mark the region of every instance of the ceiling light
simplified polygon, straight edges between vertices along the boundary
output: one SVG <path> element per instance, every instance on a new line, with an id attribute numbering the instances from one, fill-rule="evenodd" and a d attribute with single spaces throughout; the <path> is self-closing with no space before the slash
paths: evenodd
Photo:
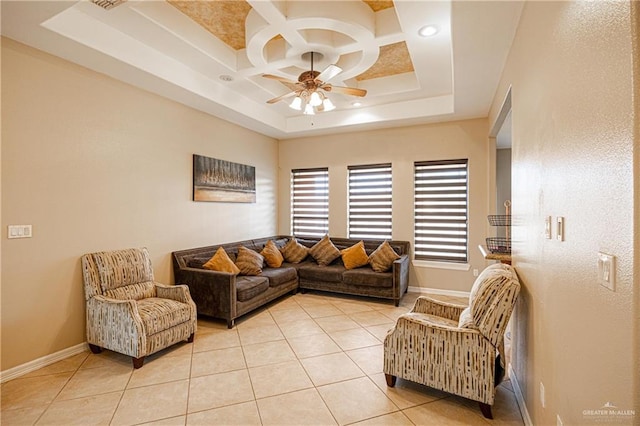
<path id="1" fill-rule="evenodd" d="M 329 98 L 325 98 L 323 102 L 322 103 L 324 112 L 325 111 L 330 111 L 335 109 L 336 108 Z"/>
<path id="2" fill-rule="evenodd" d="M 433 36 L 439 32 L 439 30 L 438 26 L 434 25 L 427 25 L 425 26 L 424 26 L 418 30 L 418 34 L 423 37 L 429 37 Z"/>
<path id="3" fill-rule="evenodd" d="M 352 102 L 352 106 L 357 107 L 361 106 L 362 104 L 361 102 L 355 101 L 356 102 Z"/>
<path id="4" fill-rule="evenodd" d="M 313 91 L 310 96 L 308 104 L 314 107 L 322 104 L 322 100 L 318 92 L 317 91 Z"/>
<path id="5" fill-rule="evenodd" d="M 298 111 L 302 110 L 302 99 L 300 96 L 296 96 L 289 106 L 291 108 Z"/>
<path id="6" fill-rule="evenodd" d="M 336 107 L 328 97 L 328 92 L 335 92 L 355 96 L 365 96 L 367 91 L 363 89 L 352 87 L 332 86 L 328 81 L 342 71 L 337 65 L 330 65 L 321 72 L 313 70 L 314 56 L 316 52 L 311 51 L 302 55 L 303 60 L 308 55 L 311 63 L 310 70 L 300 74 L 297 81 L 288 80 L 288 78 L 269 74 L 263 74 L 263 77 L 279 81 L 290 87 L 293 86 L 293 91 L 274 98 L 267 101 L 269 105 L 280 101 L 286 99 L 294 98 L 288 106 L 295 110 L 301 110 L 304 104 L 303 113 L 307 115 L 314 115 L 315 113 L 334 110 Z"/>

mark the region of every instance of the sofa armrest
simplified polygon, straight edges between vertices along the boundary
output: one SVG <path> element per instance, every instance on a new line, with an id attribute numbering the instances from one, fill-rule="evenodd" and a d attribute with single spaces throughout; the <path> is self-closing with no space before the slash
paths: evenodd
<path id="1" fill-rule="evenodd" d="M 236 292 L 236 276 L 233 274 L 202 269 L 185 267 L 175 271 L 175 280 L 176 284 L 186 284 L 189 288 L 190 295 L 197 307 L 198 313 L 215 317 L 226 318 L 235 318 L 237 297 Z"/>
<path id="2" fill-rule="evenodd" d="M 99 295 L 91 298 L 87 301 L 86 317 L 87 321 L 87 342 L 111 350 L 137 358 L 146 355 L 147 341 L 143 323 L 134 300 L 118 300 Z"/>
<path id="3" fill-rule="evenodd" d="M 394 298 L 397 306 L 400 299 L 408 289 L 409 273 L 410 262 L 408 254 L 404 254 L 398 259 L 393 262 L 392 268 L 393 276 Z"/>
<path id="4" fill-rule="evenodd" d="M 417 299 L 411 312 L 422 313 L 433 315 L 452 320 L 458 321 L 461 313 L 466 307 L 466 306 L 439 301 L 425 296 L 419 296 Z"/>

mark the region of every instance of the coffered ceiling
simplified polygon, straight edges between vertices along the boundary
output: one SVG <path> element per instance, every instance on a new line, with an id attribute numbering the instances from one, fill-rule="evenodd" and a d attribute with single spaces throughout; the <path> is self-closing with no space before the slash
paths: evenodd
<path id="1" fill-rule="evenodd" d="M 1 9 L 3 35 L 139 87 L 257 131 L 280 139 L 308 135 L 480 117 L 487 115 L 520 15 L 522 2 L 448 1 L 270 0 L 205 1 L 181 0 L 10 1 L 2 0 Z M 354 87 L 368 91 L 364 98 L 333 92 L 326 93 L 337 109 L 308 116 L 288 107 L 289 99 L 270 104 L 265 101 L 291 92 L 293 85 L 262 77 L 268 74 L 294 81 L 311 67 L 308 52 L 314 52 L 314 70 L 321 71 L 333 63 L 343 70 L 329 81 L 332 85 Z M 417 31 L 427 25 L 433 25 L 439 32 L 430 37 L 421 37 Z"/>

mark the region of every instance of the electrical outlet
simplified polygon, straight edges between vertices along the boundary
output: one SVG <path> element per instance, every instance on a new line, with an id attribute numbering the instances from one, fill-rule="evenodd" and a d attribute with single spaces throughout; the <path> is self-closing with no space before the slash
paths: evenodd
<path id="1" fill-rule="evenodd" d="M 479 275 L 479 270 L 477 269 L 473 269 L 473 276 L 476 277 Z"/>
<path id="2" fill-rule="evenodd" d="M 545 398 L 545 390 L 544 386 L 542 382 L 540 382 L 539 389 L 540 397 L 540 401 L 542 408 L 544 408 L 546 407 Z"/>

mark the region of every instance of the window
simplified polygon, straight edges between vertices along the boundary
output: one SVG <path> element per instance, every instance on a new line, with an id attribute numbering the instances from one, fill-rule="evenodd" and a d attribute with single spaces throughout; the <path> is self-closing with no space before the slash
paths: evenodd
<path id="1" fill-rule="evenodd" d="M 421 260 L 466 263 L 468 256 L 468 229 L 467 225 L 468 197 L 468 159 L 460 160 L 416 162 L 414 170 L 414 192 L 415 238 L 414 251 L 416 260 Z"/>
<path id="2" fill-rule="evenodd" d="M 392 172 L 391 163 L 381 164 L 358 166 L 349 166 L 349 179 L 348 232 L 349 238 L 392 239 Z"/>
<path id="3" fill-rule="evenodd" d="M 291 193 L 292 229 L 293 235 L 298 236 L 323 236 L 328 233 L 328 168 L 316 168 L 312 169 L 292 169 Z"/>

